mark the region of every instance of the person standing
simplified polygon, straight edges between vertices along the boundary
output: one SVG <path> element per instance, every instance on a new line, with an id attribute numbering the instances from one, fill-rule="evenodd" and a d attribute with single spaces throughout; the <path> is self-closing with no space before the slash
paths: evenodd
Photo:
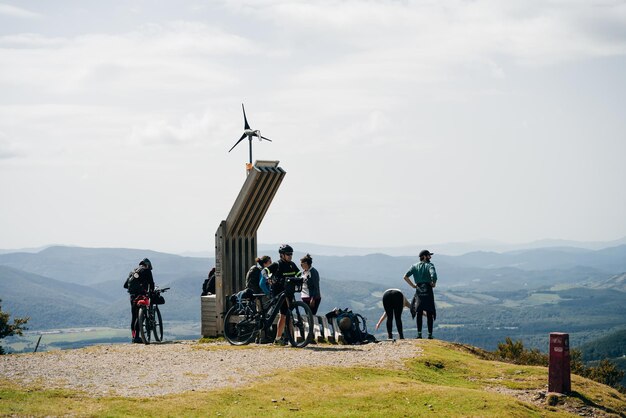
<path id="1" fill-rule="evenodd" d="M 263 288 L 261 280 L 264 273 L 264 269 L 271 265 L 272 263 L 271 257 L 264 255 L 255 259 L 255 265 L 251 266 L 246 276 L 246 289 L 248 289 L 254 294 L 264 294 L 268 295 L 269 291 L 266 292 Z M 256 308 L 257 312 L 261 313 L 263 304 L 267 298 L 267 296 L 263 296 L 262 298 L 255 298 Z M 265 330 L 261 330 L 261 334 L 257 339 L 257 343 L 272 343 L 271 337 L 269 340 L 266 336 Z"/>
<path id="2" fill-rule="evenodd" d="M 257 257 L 255 261 L 256 263 L 255 265 L 251 266 L 246 276 L 246 288 L 251 289 L 254 294 L 258 294 L 265 293 L 262 289 L 260 285 L 260 281 L 262 273 L 262 270 L 272 264 L 271 257 L 265 255 L 261 257 Z"/>
<path id="3" fill-rule="evenodd" d="M 215 294 L 215 282 L 216 268 L 214 267 L 209 271 L 208 275 L 203 284 L 203 287 L 202 296 L 210 295 Z"/>
<path id="4" fill-rule="evenodd" d="M 318 271 L 312 266 L 312 258 L 309 253 L 300 260 L 302 269 L 303 285 L 301 294 L 302 300 L 305 303 L 309 306 L 313 314 L 316 315 L 321 301 L 321 294 L 319 284 L 320 279 Z"/>
<path id="5" fill-rule="evenodd" d="M 436 271 L 434 266 L 430 261 L 433 253 L 427 250 L 422 250 L 419 254 L 420 261 L 410 267 L 404 277 L 405 281 L 416 290 L 416 307 L 417 325 L 418 333 L 417 338 L 422 338 L 423 313 L 425 312 L 427 317 L 428 339 L 432 339 L 433 327 L 433 323 L 436 317 L 436 313 L 433 290 L 436 285 L 437 279 Z M 413 282 L 409 279 L 413 277 Z"/>
<path id="6" fill-rule="evenodd" d="M 382 299 L 384 310 L 385 311 L 376 325 L 375 329 L 378 330 L 382 322 L 387 318 L 386 325 L 387 333 L 389 339 L 393 339 L 392 328 L 393 324 L 393 320 L 395 317 L 397 332 L 398 330 L 399 339 L 404 339 L 403 332 L 403 328 L 401 316 L 404 307 L 410 308 L 410 304 L 400 289 L 389 289 L 384 292 Z"/>
<path id="7" fill-rule="evenodd" d="M 289 277 L 299 277 L 300 271 L 296 265 L 292 260 L 293 253 L 293 249 L 289 244 L 284 244 L 279 247 L 279 260 L 269 265 L 265 270 L 272 283 L 271 286 L 271 291 L 273 295 L 277 295 L 285 289 L 285 279 Z M 286 315 L 288 311 L 287 300 L 280 307 L 280 315 L 277 327 L 276 339 L 273 344 L 286 346 L 286 342 L 282 338 L 283 333 L 286 321 Z"/>
<path id="8" fill-rule="evenodd" d="M 141 325 L 138 320 L 139 307 L 136 302 L 138 297 L 148 295 L 155 287 L 152 271 L 152 264 L 148 258 L 145 258 L 139 262 L 139 267 L 136 268 L 131 272 L 124 285 L 130 295 L 131 313 L 131 327 L 132 343 L 141 343 L 143 342 L 140 336 Z"/>

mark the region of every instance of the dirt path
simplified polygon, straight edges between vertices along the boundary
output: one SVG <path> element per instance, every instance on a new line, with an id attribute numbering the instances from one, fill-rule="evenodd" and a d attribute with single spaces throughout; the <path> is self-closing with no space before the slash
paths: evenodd
<path id="1" fill-rule="evenodd" d="M 312 345 L 302 349 L 283 347 L 252 345 L 241 348 L 230 346 L 226 343 L 199 344 L 189 341 L 150 345 L 132 344 L 95 346 L 81 349 L 55 351 L 43 353 L 7 355 L 0 356 L 0 377 L 19 383 L 37 383 L 49 388 L 67 388 L 83 390 L 96 396 L 113 395 L 130 397 L 163 395 L 193 390 L 204 390 L 245 384 L 276 369 L 297 368 L 307 366 L 326 366 L 347 367 L 356 365 L 395 368 L 403 368 L 403 360 L 418 355 L 422 350 L 409 340 L 356 346 Z"/>

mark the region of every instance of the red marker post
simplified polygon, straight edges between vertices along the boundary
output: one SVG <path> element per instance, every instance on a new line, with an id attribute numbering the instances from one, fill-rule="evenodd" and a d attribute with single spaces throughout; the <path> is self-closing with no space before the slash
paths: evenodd
<path id="1" fill-rule="evenodd" d="M 569 334 L 564 333 L 550 333 L 549 354 L 549 380 L 548 391 L 565 394 L 571 391 L 570 370 Z"/>

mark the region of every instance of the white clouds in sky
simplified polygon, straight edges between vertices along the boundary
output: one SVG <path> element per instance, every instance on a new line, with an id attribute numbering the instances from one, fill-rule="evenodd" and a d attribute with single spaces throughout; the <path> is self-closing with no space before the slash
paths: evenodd
<path id="1" fill-rule="evenodd" d="M 26 9 L 15 6 L 8 4 L 0 3 L 0 15 L 2 15 L 14 18 L 27 19 L 36 19 L 41 17 L 40 14 L 30 11 Z"/>
<path id="2" fill-rule="evenodd" d="M 88 239 L 81 228 L 41 229 L 24 235 L 29 220 L 16 209 L 0 214 L 0 247 L 33 246 L 56 242 L 98 246 L 132 246 L 177 251 L 211 248 L 213 232 L 226 216 L 243 180 L 242 164 L 247 160 L 247 142 L 226 153 L 242 133 L 241 102 L 246 103 L 250 124 L 275 141 L 253 144 L 256 159 L 278 159 L 289 173 L 262 227 L 261 242 L 296 240 L 345 245 L 382 246 L 492 238 L 513 242 L 541 238 L 612 239 L 626 234 L 626 197 L 615 179 L 626 175 L 616 156 L 624 152 L 625 123 L 620 110 L 625 103 L 626 3 L 622 1 L 456 1 L 218 1 L 128 5 L 123 2 L 97 4 L 0 2 L 0 191 L 12 204 L 39 207 L 36 194 L 20 201 L 20 188 L 48 187 L 44 194 L 55 202 L 56 211 L 22 211 L 52 225 L 63 215 L 64 196 L 82 193 L 85 211 L 67 210 L 90 228 Z M 139 186 L 151 191 L 131 215 L 118 203 L 133 196 Z M 591 199 L 580 197 L 580 187 L 593 188 Z M 594 143 L 594 154 L 585 148 Z M 54 194 L 46 183 L 55 183 Z"/>

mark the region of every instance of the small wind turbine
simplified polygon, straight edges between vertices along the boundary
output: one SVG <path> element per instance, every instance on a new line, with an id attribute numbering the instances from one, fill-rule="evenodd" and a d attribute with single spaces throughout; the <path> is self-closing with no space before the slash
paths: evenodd
<path id="1" fill-rule="evenodd" d="M 252 164 L 252 141 L 253 137 L 258 137 L 259 141 L 266 140 L 272 142 L 271 140 L 265 137 L 261 136 L 260 130 L 252 130 L 249 125 L 246 117 L 245 110 L 243 103 L 242 102 L 242 107 L 244 118 L 244 132 L 237 142 L 233 146 L 228 152 L 232 151 L 243 139 L 247 137 L 249 141 L 249 154 L 250 164 Z"/>

